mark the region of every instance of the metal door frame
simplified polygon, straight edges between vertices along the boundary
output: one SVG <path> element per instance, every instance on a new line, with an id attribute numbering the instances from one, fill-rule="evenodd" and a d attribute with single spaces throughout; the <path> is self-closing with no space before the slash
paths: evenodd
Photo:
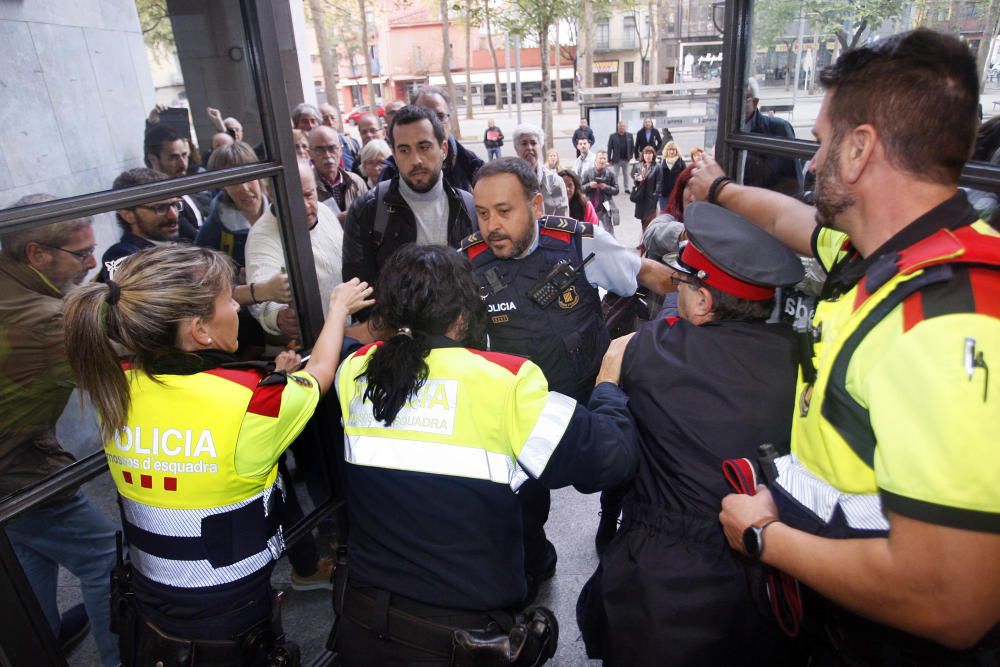
<path id="1" fill-rule="evenodd" d="M 302 220 L 306 217 L 293 141 L 288 100 L 283 84 L 282 62 L 276 26 L 276 5 L 269 0 L 238 0 L 248 49 L 246 54 L 260 112 L 263 140 L 269 158 L 262 162 L 119 190 L 84 194 L 34 205 L 0 211 L 0 232 L 22 229 L 130 207 L 146 202 L 244 182 L 251 179 L 273 178 L 275 211 L 280 220 Z M 32 664 L 42 667 L 65 665 L 55 640 L 5 533 L 0 529 L 0 614 L 0 666 Z M 323 326 L 323 314 L 308 230 L 302 225 L 280 225 L 304 346 L 311 347 Z M 104 451 L 96 451 L 39 483 L 0 500 L 0 527 L 56 495 L 108 471 Z M 322 517 L 343 505 L 334 487 L 330 499 L 318 506 L 291 531 L 286 531 L 286 541 L 293 542 L 312 529 Z M 331 437 L 335 416 L 319 410 L 320 419 L 312 420 L 321 437 Z M 334 657 L 327 651 L 312 660 L 313 665 L 330 664 Z M 324 451 L 320 456 L 329 471 L 335 467 Z"/>

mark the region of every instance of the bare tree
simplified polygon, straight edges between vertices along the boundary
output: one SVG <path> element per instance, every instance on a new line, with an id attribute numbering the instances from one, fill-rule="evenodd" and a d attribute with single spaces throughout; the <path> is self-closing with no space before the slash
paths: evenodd
<path id="1" fill-rule="evenodd" d="M 442 54 L 442 61 L 441 65 L 446 84 L 449 97 L 453 106 L 456 99 L 454 81 L 451 72 L 451 47 L 449 29 L 449 19 L 448 4 L 447 0 L 440 0 L 440 8 L 443 43 Z M 452 135 L 458 138 L 461 133 L 458 115 L 453 108 L 450 109 L 451 131 Z"/>
<path id="2" fill-rule="evenodd" d="M 521 35 L 529 35 L 538 39 L 541 64 L 541 110 L 543 128 L 546 135 L 546 150 L 553 146 L 552 101 L 552 92 L 549 62 L 549 29 L 563 17 L 569 14 L 575 5 L 575 0 L 513 0 L 516 13 L 513 19 L 518 23 L 512 27 L 514 32 L 521 31 Z"/>
<path id="3" fill-rule="evenodd" d="M 557 20 L 555 27 L 555 37 L 553 46 L 553 50 L 555 54 L 555 71 L 556 107 L 556 114 L 563 114 L 562 97 L 562 88 L 560 68 L 561 54 L 561 49 L 559 41 L 559 24 Z"/>
<path id="4" fill-rule="evenodd" d="M 583 0 L 583 25 L 578 27 L 578 43 L 583 45 L 582 69 L 583 67 L 582 81 L 583 87 L 588 88 L 593 87 L 593 47 L 596 40 L 594 31 L 595 25 L 594 9 L 592 0 Z"/>
<path id="5" fill-rule="evenodd" d="M 466 57 L 465 67 L 466 79 L 466 119 L 473 119 L 472 94 L 471 71 L 471 40 L 472 10 L 473 0 L 466 0 L 465 9 Z"/>
<path id="6" fill-rule="evenodd" d="M 340 96 L 338 90 L 338 77 L 339 69 L 337 59 L 337 47 L 335 39 L 327 21 L 327 13 L 321 0 L 309 0 L 310 18 L 316 34 L 323 77 L 327 103 L 334 107 L 339 120 L 342 116 L 340 105 Z"/>
<path id="7" fill-rule="evenodd" d="M 498 61 L 492 36 L 491 23 L 490 0 L 483 0 L 484 6 L 485 23 L 487 32 L 487 41 L 494 70 L 495 88 L 496 109 L 501 110 L 504 108 L 501 87 Z"/>
<path id="8" fill-rule="evenodd" d="M 366 0 L 358 0 L 362 26 L 362 42 L 369 100 L 373 112 L 376 106 L 376 99 L 373 78 L 370 44 L 370 35 L 368 25 L 366 6 Z"/>

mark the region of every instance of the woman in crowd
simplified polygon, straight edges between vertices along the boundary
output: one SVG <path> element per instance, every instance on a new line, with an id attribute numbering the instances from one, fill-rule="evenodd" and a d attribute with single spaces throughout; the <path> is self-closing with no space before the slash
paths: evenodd
<path id="1" fill-rule="evenodd" d="M 380 175 L 385 165 L 385 161 L 391 154 L 390 148 L 384 140 L 380 139 L 374 139 L 362 147 L 359 156 L 361 163 L 362 175 L 369 188 L 375 187 L 379 180 Z"/>
<path id="2" fill-rule="evenodd" d="M 634 215 L 643 225 L 644 230 L 647 216 L 657 210 L 659 196 L 660 178 L 660 168 L 656 162 L 656 152 L 650 144 L 643 148 L 641 155 L 642 159 L 640 169 L 636 176 L 632 191 L 629 199 L 635 204 Z"/>
<path id="3" fill-rule="evenodd" d="M 245 306 L 263 302 L 289 303 L 292 299 L 287 276 L 272 276 L 263 281 L 247 284 L 245 268 L 245 245 L 250 228 L 267 210 L 269 202 L 262 180 L 252 180 L 240 184 L 226 186 L 213 198 L 209 214 L 195 239 L 195 244 L 221 251 L 229 255 L 237 265 L 238 270 L 234 277 L 234 297 L 239 304 Z M 209 158 L 209 169 L 214 170 L 255 163 L 258 159 L 252 147 L 240 140 L 215 149 Z M 241 347 L 239 353 L 241 359 L 257 358 L 265 349 L 265 334 L 256 319 L 246 310 L 241 310 L 239 314 Z"/>
<path id="4" fill-rule="evenodd" d="M 546 167 L 549 169 L 558 173 L 563 169 L 560 163 L 560 158 L 557 149 L 552 148 L 548 150 L 546 157 Z"/>
<path id="5" fill-rule="evenodd" d="M 594 208 L 591 202 L 584 196 L 581 183 L 578 175 L 571 170 L 565 169 L 558 173 L 565 183 L 569 204 L 569 216 L 575 219 L 593 224 L 600 225 L 600 221 Z"/>
<path id="6" fill-rule="evenodd" d="M 127 666 L 201 658 L 196 664 L 263 666 L 278 640 L 272 621 L 271 569 L 285 546 L 279 521 L 283 493 L 276 483 L 278 458 L 303 428 L 334 379 L 348 315 L 372 304 L 369 287 L 355 280 L 338 287 L 331 296 L 328 317 L 303 370 L 298 355 L 285 351 L 275 360 L 276 372 L 269 374 L 232 363 L 238 345 L 237 304 L 232 297 L 232 263 L 224 254 L 198 246 L 160 246 L 132 254 L 105 283 L 90 283 L 66 297 L 66 350 L 79 387 L 89 394 L 97 410 L 110 470 L 119 492 L 122 521 L 129 546 L 130 586 L 134 597 L 127 614 L 118 616 L 122 662 Z M 131 355 L 124 373 L 115 346 L 123 347 Z"/>
<path id="7" fill-rule="evenodd" d="M 554 652 L 556 638 L 549 611 L 528 613 L 531 622 L 521 625 L 513 612 L 527 593 L 518 489 L 529 476 L 550 489 L 572 484 L 586 493 L 625 483 L 634 467 L 636 442 L 623 392 L 613 382 L 618 370 L 606 358 L 591 404 L 601 397 L 601 411 L 592 413 L 570 397 L 550 391 L 540 368 L 524 358 L 478 350 L 484 338 L 486 313 L 479 296 L 479 286 L 464 256 L 444 246 L 407 244 L 390 257 L 380 276 L 372 320 L 387 340 L 361 348 L 343 362 L 335 382 L 345 431 L 343 478 L 350 524 L 347 565 L 336 569 L 334 648 L 345 666 L 493 664 L 501 643 L 529 634 L 518 664 L 540 665 Z M 457 634 L 460 630 L 477 630 L 475 639 Z M 486 394 L 495 398 L 497 409 L 481 400 Z M 475 643 L 492 640 L 492 648 Z"/>
<path id="8" fill-rule="evenodd" d="M 229 255 L 241 269 L 246 265 L 244 252 L 247 235 L 251 226 L 264 212 L 269 204 L 260 180 L 252 180 L 240 184 L 225 186 L 213 199 L 209 213 L 195 240 L 196 245 L 207 247 L 222 251 Z M 235 142 L 212 151 L 208 164 L 209 171 L 255 163 L 259 161 L 251 146 L 243 142 Z"/>
<path id="9" fill-rule="evenodd" d="M 298 159 L 306 160 L 310 160 L 308 138 L 305 132 L 296 128 L 292 130 L 293 140 L 295 147 L 296 155 Z"/>
<path id="10" fill-rule="evenodd" d="M 661 182 L 659 188 L 659 200 L 657 208 L 662 209 L 666 204 L 668 198 L 673 189 L 678 175 L 685 169 L 686 165 L 681 155 L 678 145 L 674 140 L 669 140 L 664 146 L 662 156 L 662 161 L 660 166 Z"/>

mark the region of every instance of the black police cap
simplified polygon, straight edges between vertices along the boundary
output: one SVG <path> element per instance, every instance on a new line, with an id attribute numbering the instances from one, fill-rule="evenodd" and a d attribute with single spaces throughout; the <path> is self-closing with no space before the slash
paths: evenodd
<path id="1" fill-rule="evenodd" d="M 804 276 L 803 266 L 795 252 L 742 216 L 719 206 L 705 202 L 694 202 L 686 206 L 684 212 L 684 223 L 689 241 L 706 257 L 713 263 L 735 278 L 754 285 L 773 287 L 792 285 L 799 282 Z"/>

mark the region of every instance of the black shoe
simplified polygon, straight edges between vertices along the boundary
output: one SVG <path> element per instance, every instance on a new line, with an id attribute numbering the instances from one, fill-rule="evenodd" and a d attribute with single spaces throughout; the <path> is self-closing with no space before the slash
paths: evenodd
<path id="1" fill-rule="evenodd" d="M 630 189 L 626 189 L 624 190 L 625 194 L 630 194 L 631 192 L 631 190 Z"/>
<path id="2" fill-rule="evenodd" d="M 90 629 L 90 624 L 84 604 L 81 603 L 73 607 L 60 616 L 60 626 L 57 640 L 62 654 L 66 656 L 85 638 Z"/>
<path id="3" fill-rule="evenodd" d="M 618 515 L 607 512 L 601 511 L 599 524 L 595 538 L 595 547 L 599 556 L 602 555 L 605 549 L 615 536 L 618 528 Z"/>

